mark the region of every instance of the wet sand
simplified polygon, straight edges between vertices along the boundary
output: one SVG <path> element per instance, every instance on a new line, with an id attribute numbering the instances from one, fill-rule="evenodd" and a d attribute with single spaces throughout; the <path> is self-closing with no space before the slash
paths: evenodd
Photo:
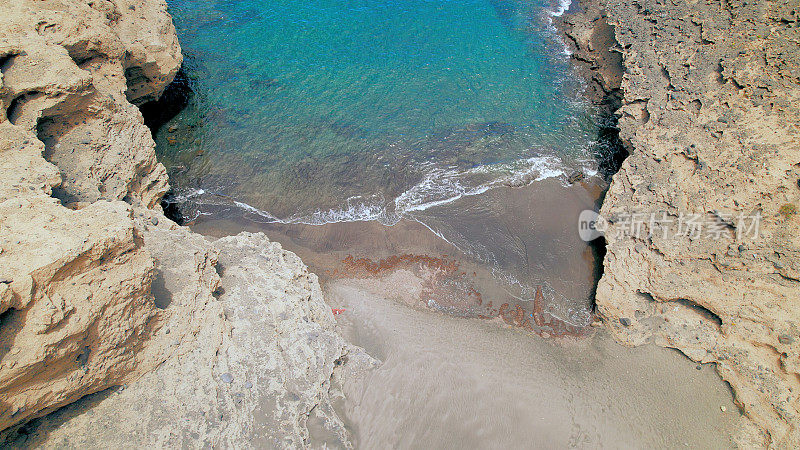
<path id="1" fill-rule="evenodd" d="M 518 305 L 530 315 L 538 290 L 542 301 L 542 308 L 549 314 L 579 327 L 590 324 L 591 299 L 596 278 L 596 259 L 592 249 L 577 236 L 578 216 L 582 210 L 594 207 L 600 187 L 592 183 L 579 183 L 566 187 L 557 179 L 549 179 L 518 188 L 506 187 L 493 189 L 480 195 L 463 198 L 448 204 L 416 213 L 391 227 L 375 222 L 354 222 L 319 225 L 256 223 L 246 216 L 226 215 L 225 219 L 204 219 L 192 225 L 193 230 L 207 235 L 220 236 L 237 233 L 242 230 L 261 231 L 301 257 L 324 283 L 331 274 L 341 270 L 346 257 L 365 258 L 375 262 L 404 255 L 412 255 L 455 260 L 463 277 L 440 280 L 457 289 L 446 289 L 449 297 L 474 291 L 481 294 L 485 308 L 479 310 L 466 303 L 458 307 L 460 314 L 497 316 L 502 305 L 513 311 Z M 452 297 L 447 303 L 460 302 Z"/>
<path id="2" fill-rule="evenodd" d="M 630 349 L 616 344 L 601 328 L 591 326 L 591 315 L 583 325 L 560 321 L 572 311 L 588 311 L 596 277 L 593 251 L 577 237 L 577 215 L 597 201 L 598 186 L 579 183 L 566 188 L 554 179 L 519 188 L 501 188 L 424 212 L 426 225 L 408 219 L 390 227 L 373 222 L 336 223 L 320 226 L 253 223 L 244 217 L 200 221 L 191 226 L 195 231 L 214 236 L 259 230 L 300 256 L 320 278 L 328 303 L 337 310 L 337 320 L 345 337 L 382 363 L 362 377 L 352 377 L 341 387 L 346 395 L 340 408 L 359 447 L 443 448 L 472 447 L 673 447 L 686 445 L 719 448 L 732 447 L 731 434 L 740 415 L 727 386 L 709 365 L 697 370 L 696 365 L 677 352 L 652 346 Z M 492 238 L 501 241 L 491 259 L 483 257 L 474 242 L 492 243 Z M 508 283 L 503 274 L 521 279 L 525 286 Z M 458 237 L 482 237 L 471 243 L 458 241 Z M 492 210 L 502 204 L 504 213 Z"/>

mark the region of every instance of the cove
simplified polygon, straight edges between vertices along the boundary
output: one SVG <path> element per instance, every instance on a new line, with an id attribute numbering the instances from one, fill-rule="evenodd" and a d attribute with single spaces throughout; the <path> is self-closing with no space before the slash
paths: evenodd
<path id="1" fill-rule="evenodd" d="M 195 227 L 218 228 L 220 221 L 251 225 L 283 237 L 287 244 L 332 252 L 342 259 L 349 255 L 379 259 L 395 253 L 407 253 L 413 241 L 430 242 L 411 233 L 405 242 L 389 247 L 374 242 L 384 232 L 406 235 L 400 228 L 424 230 L 447 244 L 460 259 L 486 275 L 452 296 L 477 288 L 492 306 L 460 299 L 445 303 L 464 316 L 497 316 L 500 305 L 523 306 L 529 314 L 538 290 L 549 314 L 572 325 L 587 326 L 590 320 L 594 260 L 590 248 L 576 236 L 577 213 L 593 207 L 601 187 L 592 153 L 599 127 L 592 105 L 582 97 L 583 81 L 572 74 L 564 44 L 551 25 L 552 15 L 562 13 L 566 5 L 539 1 L 462 0 L 454 1 L 193 1 L 173 0 L 170 6 L 186 57 L 184 71 L 195 93 L 186 108 L 156 135 L 158 154 L 169 170 L 175 202 L 182 216 Z M 343 244 L 342 237 L 361 222 L 374 223 L 350 245 Z M 587 179 L 573 186 L 566 180 L 576 173 Z M 435 249 L 415 247 L 420 254 L 429 254 Z M 308 227 L 338 230 L 332 234 Z"/>

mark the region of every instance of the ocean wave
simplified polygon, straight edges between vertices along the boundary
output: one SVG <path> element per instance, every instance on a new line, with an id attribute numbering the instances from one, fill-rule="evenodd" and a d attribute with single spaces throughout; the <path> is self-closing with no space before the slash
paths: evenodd
<path id="1" fill-rule="evenodd" d="M 462 172 L 437 170 L 427 174 L 423 180 L 397 197 L 394 201 L 395 205 L 395 210 L 404 213 L 415 211 L 422 211 L 436 206 L 440 206 L 457 200 L 465 196 L 478 195 L 488 190 L 489 186 L 482 185 L 472 188 L 464 186 L 459 178 Z"/>
<path id="2" fill-rule="evenodd" d="M 566 11 L 568 11 L 572 3 L 572 0 L 559 0 L 558 4 L 554 10 L 549 11 L 549 15 L 556 17 L 562 16 Z"/>
<path id="3" fill-rule="evenodd" d="M 249 213 L 254 214 L 268 220 L 270 222 L 280 222 L 281 220 L 269 213 L 265 211 L 259 209 L 251 205 L 235 200 L 233 200 L 234 205 Z"/>
<path id="4" fill-rule="evenodd" d="M 280 222 L 284 223 L 318 225 L 343 222 L 371 221 L 375 220 L 385 224 L 394 224 L 398 219 L 394 220 L 385 208 L 386 201 L 382 195 L 374 195 L 369 197 L 359 196 L 349 197 L 341 208 L 324 210 L 318 210 L 308 215 L 297 217 L 293 217 Z"/>
<path id="5" fill-rule="evenodd" d="M 173 201 L 180 204 L 194 204 L 199 213 L 204 206 L 215 207 L 237 208 L 249 218 L 258 222 L 292 224 L 320 225 L 343 222 L 377 221 L 385 225 L 393 225 L 411 213 L 423 211 L 454 202 L 464 197 L 478 195 L 500 186 L 519 187 L 547 179 L 561 178 L 565 184 L 568 167 L 556 156 L 537 156 L 513 162 L 478 166 L 467 170 L 433 168 L 417 183 L 389 202 L 380 194 L 349 197 L 339 208 L 319 209 L 308 214 L 300 214 L 282 218 L 227 195 L 208 191 L 204 189 L 189 189 L 173 197 Z M 586 167 L 580 167 L 588 176 L 596 176 L 597 172 L 586 160 Z"/>
<path id="6" fill-rule="evenodd" d="M 572 3 L 572 0 L 558 0 L 557 4 L 552 8 L 554 9 L 547 10 L 547 17 L 548 26 L 555 37 L 563 46 L 563 55 L 567 56 L 571 56 L 572 53 L 568 45 L 553 24 L 553 18 L 561 16 L 568 11 Z"/>

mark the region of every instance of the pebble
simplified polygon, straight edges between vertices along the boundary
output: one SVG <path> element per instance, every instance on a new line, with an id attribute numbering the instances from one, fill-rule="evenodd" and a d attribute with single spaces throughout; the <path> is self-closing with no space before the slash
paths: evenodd
<path id="1" fill-rule="evenodd" d="M 789 335 L 783 334 L 778 336 L 778 341 L 782 344 L 790 344 L 794 342 L 794 338 Z"/>
<path id="2" fill-rule="evenodd" d="M 631 320 L 628 318 L 620 318 L 619 320 L 622 325 L 626 327 L 630 326 L 631 324 Z"/>
<path id="3" fill-rule="evenodd" d="M 231 374 L 226 372 L 227 373 L 223 373 L 220 377 L 221 381 L 225 382 L 226 383 L 231 383 L 233 380 L 233 378 Z"/>
<path id="4" fill-rule="evenodd" d="M 702 368 L 702 366 L 701 365 L 697 365 L 696 368 L 697 370 L 701 370 Z"/>
<path id="5" fill-rule="evenodd" d="M 721 406 L 720 409 L 722 412 L 726 412 L 727 410 L 728 409 L 724 406 Z"/>
<path id="6" fill-rule="evenodd" d="M 244 387 L 247 389 L 251 389 L 253 386 L 253 384 L 249 381 L 247 381 L 244 383 Z"/>
<path id="7" fill-rule="evenodd" d="M 154 217 L 151 218 L 151 222 L 153 226 L 157 226 L 159 221 L 158 218 L 154 216 Z"/>

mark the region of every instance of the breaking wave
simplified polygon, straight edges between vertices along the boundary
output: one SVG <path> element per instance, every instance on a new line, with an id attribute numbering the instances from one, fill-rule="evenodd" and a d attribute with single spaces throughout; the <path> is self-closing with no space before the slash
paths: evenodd
<path id="1" fill-rule="evenodd" d="M 302 213 L 282 218 L 225 194 L 213 192 L 203 189 L 189 189 L 173 197 L 172 201 L 180 205 L 189 221 L 206 214 L 207 207 L 217 208 L 221 207 L 236 208 L 250 220 L 263 223 L 322 225 L 333 223 L 367 221 L 377 221 L 384 225 L 393 225 L 410 214 L 454 202 L 464 197 L 479 195 L 491 189 L 502 186 L 511 187 L 521 187 L 544 179 L 561 178 L 565 184 L 569 169 L 556 156 L 538 156 L 514 162 L 479 166 L 463 171 L 452 169 L 435 169 L 428 172 L 419 182 L 390 201 L 380 194 L 352 196 L 346 199 L 340 207 L 325 210 L 319 209 L 310 213 Z M 595 176 L 598 172 L 588 164 L 579 169 L 588 176 Z M 491 181 L 475 182 L 474 179 L 487 179 Z"/>

